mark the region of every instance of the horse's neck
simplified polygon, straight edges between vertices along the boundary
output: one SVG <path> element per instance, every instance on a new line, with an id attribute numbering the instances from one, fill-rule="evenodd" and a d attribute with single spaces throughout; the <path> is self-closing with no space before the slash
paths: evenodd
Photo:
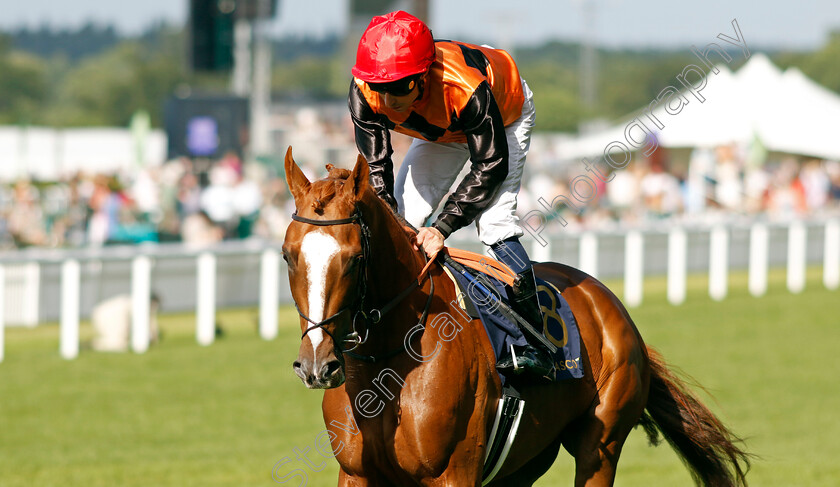
<path id="1" fill-rule="evenodd" d="M 425 263 L 421 253 L 414 249 L 412 244 L 402 225 L 384 204 L 371 192 L 372 199 L 364 201 L 368 212 L 372 214 L 369 223 L 371 234 L 371 256 L 368 265 L 367 287 L 368 307 L 380 308 L 388 304 L 417 279 Z M 418 288 L 403 299 L 382 318 L 382 322 L 372 330 L 370 352 L 387 352 L 394 348 L 401 342 L 401 338 L 416 322 L 416 317 L 422 310 L 429 295 Z M 425 281 L 419 288 L 424 288 Z"/>
<path id="2" fill-rule="evenodd" d="M 373 298 L 386 299 L 408 286 L 413 280 L 417 278 L 424 264 L 422 256 L 418 251 L 414 249 L 402 225 L 384 204 L 371 191 L 370 198 L 365 198 L 366 205 L 374 215 L 370 224 L 371 236 L 371 261 L 369 265 L 368 288 Z"/>

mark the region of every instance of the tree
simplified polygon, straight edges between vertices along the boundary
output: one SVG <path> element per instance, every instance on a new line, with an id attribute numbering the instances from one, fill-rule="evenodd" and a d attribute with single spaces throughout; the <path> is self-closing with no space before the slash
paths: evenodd
<path id="1" fill-rule="evenodd" d="M 291 62 L 283 63 L 274 69 L 272 79 L 272 87 L 274 91 L 284 96 L 301 97 L 321 99 L 346 97 L 351 77 L 348 70 L 340 70 L 336 66 L 339 61 L 334 55 L 330 57 L 304 57 Z M 346 74 L 338 75 L 339 71 Z"/>
<path id="2" fill-rule="evenodd" d="M 177 53 L 166 50 L 154 50 L 135 42 L 124 42 L 98 56 L 87 59 L 68 73 L 63 83 L 58 87 L 59 93 L 55 108 L 48 117 L 49 123 L 57 125 L 126 125 L 134 112 L 142 108 L 150 113 L 153 124 L 159 126 L 162 122 L 162 110 L 164 101 L 184 79 L 183 65 Z"/>
<path id="3" fill-rule="evenodd" d="M 13 123 L 30 123 L 37 120 L 38 115 L 43 108 L 48 96 L 47 67 L 43 60 L 27 54 L 10 50 L 8 38 L 0 37 L 0 123 L 8 124 Z"/>
<path id="4" fill-rule="evenodd" d="M 577 95 L 577 75 L 574 68 L 565 63 L 558 63 L 547 59 L 542 61 L 519 63 L 520 73 L 534 93 L 534 100 L 536 112 L 536 123 L 535 130 L 542 131 L 560 131 L 571 132 L 576 130 L 579 122 L 583 118 L 582 107 Z"/>
<path id="5" fill-rule="evenodd" d="M 831 34 L 828 42 L 818 51 L 806 57 L 803 61 L 801 68 L 805 74 L 824 86 L 836 92 L 840 93 L 840 71 L 837 67 L 840 62 L 840 31 L 836 31 Z"/>

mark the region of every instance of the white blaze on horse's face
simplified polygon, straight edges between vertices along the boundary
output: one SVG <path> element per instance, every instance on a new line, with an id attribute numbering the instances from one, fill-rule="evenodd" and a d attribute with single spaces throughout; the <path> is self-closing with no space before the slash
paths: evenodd
<path id="1" fill-rule="evenodd" d="M 326 295 L 326 286 L 327 270 L 332 259 L 338 254 L 340 247 L 335 238 L 327 234 L 315 231 L 305 235 L 301 244 L 301 252 L 307 271 L 308 288 L 307 292 L 308 308 L 308 315 L 311 320 L 317 323 L 324 319 Z M 313 361 L 317 356 L 317 348 L 323 340 L 323 331 L 318 328 L 311 331 L 308 335 L 313 347 Z"/>

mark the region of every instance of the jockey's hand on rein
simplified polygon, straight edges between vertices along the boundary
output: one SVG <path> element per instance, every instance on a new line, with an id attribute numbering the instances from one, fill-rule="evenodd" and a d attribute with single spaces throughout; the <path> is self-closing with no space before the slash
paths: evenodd
<path id="1" fill-rule="evenodd" d="M 444 237 L 436 228 L 430 227 L 423 227 L 419 229 L 416 237 L 415 250 L 419 250 L 421 246 L 428 257 L 432 258 L 444 247 Z"/>

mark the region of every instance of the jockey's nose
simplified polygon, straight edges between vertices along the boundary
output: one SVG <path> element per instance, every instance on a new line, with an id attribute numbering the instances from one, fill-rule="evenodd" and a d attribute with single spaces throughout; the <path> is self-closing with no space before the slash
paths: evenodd
<path id="1" fill-rule="evenodd" d="M 384 98 L 385 105 L 389 108 L 396 111 L 401 112 L 406 110 L 407 106 L 402 99 L 389 94 L 386 94 Z"/>

